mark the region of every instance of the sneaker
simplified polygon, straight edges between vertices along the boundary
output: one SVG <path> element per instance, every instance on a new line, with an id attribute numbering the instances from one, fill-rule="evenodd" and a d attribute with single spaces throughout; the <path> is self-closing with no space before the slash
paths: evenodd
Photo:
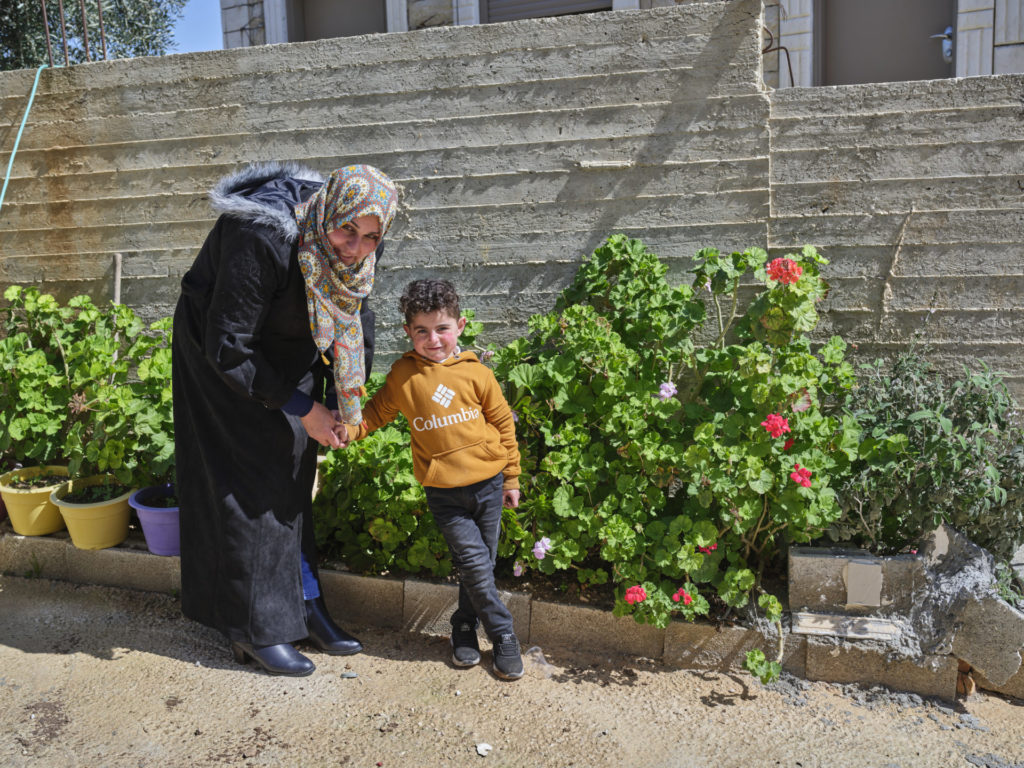
<path id="1" fill-rule="evenodd" d="M 451 637 L 452 655 L 452 661 L 455 666 L 462 667 L 472 667 L 481 661 L 477 633 L 474 627 L 467 623 L 462 623 L 452 627 Z"/>
<path id="2" fill-rule="evenodd" d="M 506 680 L 516 680 L 523 676 L 524 671 L 519 642 L 515 634 L 503 634 L 493 644 L 493 671 L 499 677 Z"/>

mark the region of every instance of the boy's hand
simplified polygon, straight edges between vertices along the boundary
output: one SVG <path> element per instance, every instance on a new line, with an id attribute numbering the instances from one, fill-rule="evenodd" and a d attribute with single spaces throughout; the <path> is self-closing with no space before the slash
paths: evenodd
<path id="1" fill-rule="evenodd" d="M 346 448 L 350 441 L 348 429 L 346 425 L 341 420 L 340 411 L 336 410 L 331 411 L 334 421 L 333 431 L 340 443 L 339 448 Z"/>
<path id="2" fill-rule="evenodd" d="M 513 509 L 519 507 L 520 497 L 520 489 L 507 489 L 503 491 L 503 507 Z"/>

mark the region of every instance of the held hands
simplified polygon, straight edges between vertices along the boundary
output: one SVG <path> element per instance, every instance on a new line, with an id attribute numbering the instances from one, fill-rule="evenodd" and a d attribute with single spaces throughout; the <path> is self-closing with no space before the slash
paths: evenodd
<path id="1" fill-rule="evenodd" d="M 346 446 L 348 442 L 348 433 L 343 424 L 341 424 L 338 411 L 330 411 L 322 404 L 315 401 L 312 408 L 305 416 L 301 417 L 301 421 L 309 436 L 322 446 L 332 448 L 341 448 Z"/>
<path id="2" fill-rule="evenodd" d="M 340 448 L 346 448 L 350 441 L 350 436 L 347 426 L 341 420 L 340 410 L 332 410 L 331 412 L 335 421 L 335 425 L 333 429 L 340 442 Z"/>

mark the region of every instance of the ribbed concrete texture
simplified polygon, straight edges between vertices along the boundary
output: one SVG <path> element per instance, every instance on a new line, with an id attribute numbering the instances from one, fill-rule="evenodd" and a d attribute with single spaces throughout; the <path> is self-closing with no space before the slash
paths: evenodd
<path id="1" fill-rule="evenodd" d="M 1020 310 L 1024 295 L 1024 257 L 1019 235 L 1024 221 L 1024 142 L 1019 129 L 1024 80 L 1019 74 L 992 77 L 781 90 L 772 95 L 771 195 L 770 244 L 779 251 L 808 242 L 821 246 L 831 262 L 826 271 L 831 285 L 824 331 L 837 333 L 858 344 L 857 355 L 865 359 L 906 347 L 915 333 L 922 333 L 942 369 L 957 375 L 963 363 L 982 361 L 1005 374 L 1018 397 L 1024 392 L 1024 324 Z"/>
<path id="2" fill-rule="evenodd" d="M 731 249 L 764 242 L 768 209 L 768 99 L 759 89 L 760 2 L 742 0 L 636 12 L 615 12 L 467 27 L 456 27 L 94 64 L 44 71 L 15 163 L 0 222 L 0 284 L 34 283 L 65 297 L 80 292 L 111 297 L 114 253 L 124 254 L 122 299 L 149 317 L 168 315 L 177 297 L 179 282 L 213 221 L 204 193 L 220 176 L 249 161 L 296 160 L 323 172 L 359 160 L 379 166 L 404 185 L 406 210 L 394 227 L 376 286 L 380 345 L 385 360 L 405 349 L 395 300 L 408 280 L 428 274 L 451 278 L 487 328 L 486 339 L 503 342 L 522 334 L 530 314 L 547 311 L 583 256 L 616 230 L 643 236 L 682 272 L 697 249 L 711 242 Z M 11 147 L 35 72 L 0 73 L 0 151 Z"/>
<path id="3" fill-rule="evenodd" d="M 404 581 L 400 579 L 369 577 L 326 569 L 319 572 L 325 602 L 331 614 L 341 623 L 371 624 L 387 628 L 397 629 L 403 627 L 404 595 Z"/>
<path id="4" fill-rule="evenodd" d="M 530 642 L 544 646 L 553 645 L 568 648 L 590 648 L 596 650 L 614 650 L 631 655 L 654 659 L 662 659 L 664 645 L 664 631 L 651 626 L 638 624 L 630 617 L 617 617 L 609 612 L 585 606 L 559 604 L 541 600 L 532 600 L 531 608 Z"/>
<path id="5" fill-rule="evenodd" d="M 738 0 L 397 33 L 88 64 L 44 71 L 15 162 L 0 219 L 0 284 L 37 284 L 63 298 L 86 292 L 101 300 L 113 296 L 114 253 L 124 254 L 122 299 L 149 319 L 170 314 L 183 275 L 213 221 L 204 193 L 218 177 L 250 161 L 296 160 L 323 172 L 359 160 L 379 165 L 404 185 L 406 208 L 393 230 L 375 290 L 383 362 L 405 349 L 395 302 L 406 281 L 428 274 L 452 278 L 485 326 L 484 341 L 502 343 L 524 333 L 529 315 L 548 310 L 584 255 L 617 230 L 645 239 L 683 281 L 694 253 L 705 245 L 727 250 L 759 245 L 779 255 L 809 242 L 824 250 L 831 290 L 821 334 L 842 333 L 862 359 L 903 347 L 920 330 L 947 371 L 978 359 L 1007 374 L 1012 391 L 1024 394 L 1024 259 L 1019 236 L 1024 220 L 1024 143 L 1019 131 L 1024 75 L 768 91 L 762 89 L 761 2 Z M 34 71 L 0 72 L 0 156 L 11 150 L 32 86 Z"/>

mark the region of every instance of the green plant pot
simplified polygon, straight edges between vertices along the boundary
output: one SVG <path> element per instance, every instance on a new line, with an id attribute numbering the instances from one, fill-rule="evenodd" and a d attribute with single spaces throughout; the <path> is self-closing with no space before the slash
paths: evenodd
<path id="1" fill-rule="evenodd" d="M 3 499 L 12 527 L 16 533 L 26 536 L 39 536 L 53 533 L 64 528 L 65 524 L 59 509 L 51 502 L 51 494 L 60 485 L 52 485 L 36 489 L 17 489 L 7 485 L 16 474 L 19 478 L 29 478 L 41 475 L 55 475 L 67 477 L 67 468 L 62 466 L 44 466 L 12 470 L 0 476 L 0 495 Z"/>
<path id="2" fill-rule="evenodd" d="M 129 500 L 135 489 L 131 489 L 115 498 L 91 503 L 77 503 L 65 501 L 63 497 L 79 489 L 101 484 L 109 480 L 107 476 L 100 475 L 71 480 L 56 488 L 51 495 L 51 500 L 59 509 L 75 547 L 86 550 L 97 550 L 116 546 L 127 538 L 131 511 Z"/>

